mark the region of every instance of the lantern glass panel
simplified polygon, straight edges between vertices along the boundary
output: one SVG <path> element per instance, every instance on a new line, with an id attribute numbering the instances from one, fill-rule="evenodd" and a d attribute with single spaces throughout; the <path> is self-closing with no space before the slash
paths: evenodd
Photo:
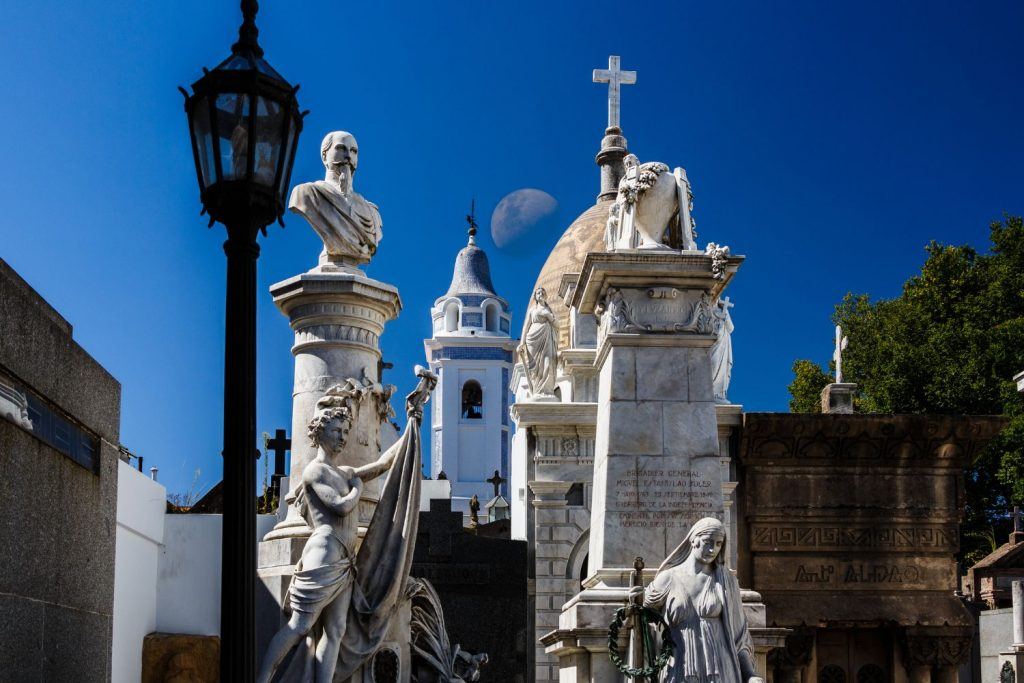
<path id="1" fill-rule="evenodd" d="M 270 188 L 274 188 L 279 159 L 282 149 L 282 142 L 281 138 L 284 121 L 285 111 L 281 104 L 263 97 L 258 97 L 257 102 L 255 129 L 256 138 L 254 176 L 255 181 Z"/>
<path id="2" fill-rule="evenodd" d="M 284 161 L 284 165 L 281 169 L 281 177 L 277 179 L 278 184 L 277 189 L 277 193 L 284 202 L 286 192 L 288 192 L 288 177 L 290 174 L 292 166 L 292 158 L 295 154 L 295 123 L 290 115 L 285 123 L 288 127 L 284 137 L 285 141 L 282 153 L 286 155 Z"/>
<path id="3" fill-rule="evenodd" d="M 216 182 L 216 175 L 213 142 L 210 122 L 209 101 L 204 96 L 196 101 L 192 113 L 192 120 L 194 143 L 199 162 L 201 174 L 201 191 Z"/>
<path id="4" fill-rule="evenodd" d="M 246 180 L 248 167 L 247 162 L 248 148 L 250 95 L 243 93 L 219 93 L 216 100 L 217 132 L 219 139 L 219 150 L 221 162 L 222 180 Z"/>

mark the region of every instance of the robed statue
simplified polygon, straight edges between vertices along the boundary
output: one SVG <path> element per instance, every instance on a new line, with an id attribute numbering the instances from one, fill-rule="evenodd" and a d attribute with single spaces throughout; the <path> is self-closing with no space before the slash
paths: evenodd
<path id="1" fill-rule="evenodd" d="M 523 337 L 518 350 L 524 369 L 530 397 L 535 400 L 553 400 L 556 381 L 557 359 L 557 325 L 555 316 L 548 303 L 545 289 L 539 286 L 533 294 L 533 304 L 527 312 Z"/>
<path id="2" fill-rule="evenodd" d="M 660 611 L 669 627 L 674 646 L 673 653 L 659 679 L 666 683 L 764 683 L 755 670 L 752 642 L 742 605 L 741 592 L 738 581 L 726 565 L 726 529 L 721 521 L 708 517 L 696 522 L 679 546 L 674 549 L 662 564 L 651 583 L 643 590 L 644 606 Z"/>
<path id="3" fill-rule="evenodd" d="M 320 265 L 331 264 L 352 268 L 370 261 L 382 236 L 382 223 L 378 207 L 354 191 L 353 182 L 358 165 L 358 146 L 353 134 L 343 131 L 327 133 L 321 144 L 321 156 L 325 169 L 325 180 L 297 185 L 292 191 L 288 209 L 303 216 L 323 241 L 324 248 L 320 256 Z"/>
<path id="4" fill-rule="evenodd" d="M 290 611 L 288 623 L 271 639 L 257 679 L 259 683 L 272 681 L 331 683 L 336 675 L 346 679 L 374 653 L 386 635 L 389 622 L 406 590 L 418 525 L 422 409 L 437 381 L 436 375 L 417 365 L 418 387 L 406 397 L 407 426 L 401 438 L 374 462 L 356 468 L 340 463 L 353 422 L 351 399 L 344 391 L 328 391 L 318 403 L 307 431 L 318 453 L 303 471 L 295 502 L 312 531 L 305 545 L 289 586 L 284 610 Z M 358 535 L 358 503 L 364 483 L 387 472 L 388 476 L 359 551 L 355 552 Z"/>

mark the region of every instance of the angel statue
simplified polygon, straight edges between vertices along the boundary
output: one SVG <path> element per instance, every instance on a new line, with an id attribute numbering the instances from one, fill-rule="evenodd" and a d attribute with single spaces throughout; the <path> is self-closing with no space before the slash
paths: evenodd
<path id="1" fill-rule="evenodd" d="M 697 250 L 695 224 L 692 215 L 693 194 L 685 170 L 678 167 L 671 172 L 666 164 L 659 162 L 640 163 L 635 155 L 627 154 L 624 159 L 624 173 L 619 183 L 617 196 L 610 210 L 605 232 L 605 245 L 607 250 L 632 249 L 670 249 Z"/>
<path id="2" fill-rule="evenodd" d="M 642 590 L 644 606 L 659 611 L 669 626 L 674 645 L 673 653 L 659 679 L 664 683 L 764 683 L 755 670 L 751 637 L 743 610 L 739 583 L 725 563 L 726 551 L 726 531 L 722 521 L 707 516 L 696 522 L 683 540 L 666 559 L 647 588 L 636 587 L 631 590 L 639 594 Z"/>
<path id="3" fill-rule="evenodd" d="M 409 572 L 418 521 L 421 443 L 419 429 L 423 407 L 438 379 L 433 373 L 417 365 L 418 387 L 405 399 L 408 422 L 403 436 L 375 462 L 354 468 L 340 462 L 353 424 L 352 397 L 343 392 L 329 391 L 317 404 L 307 434 L 317 449 L 316 457 L 304 468 L 295 503 L 312 530 L 289 584 L 285 609 L 291 613 L 288 622 L 271 640 L 256 680 L 260 683 L 273 681 L 331 683 L 336 675 L 346 679 L 376 650 L 386 634 L 389 621 L 403 595 Z M 388 479 L 357 555 L 355 548 L 358 536 L 358 502 L 365 482 L 388 472 Z"/>

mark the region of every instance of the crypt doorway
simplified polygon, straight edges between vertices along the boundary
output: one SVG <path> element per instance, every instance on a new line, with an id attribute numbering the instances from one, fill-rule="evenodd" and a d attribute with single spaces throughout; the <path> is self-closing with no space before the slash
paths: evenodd
<path id="1" fill-rule="evenodd" d="M 890 683 L 893 679 L 893 671 L 891 635 L 886 629 L 826 629 L 818 631 L 816 651 L 817 677 L 818 683 Z"/>

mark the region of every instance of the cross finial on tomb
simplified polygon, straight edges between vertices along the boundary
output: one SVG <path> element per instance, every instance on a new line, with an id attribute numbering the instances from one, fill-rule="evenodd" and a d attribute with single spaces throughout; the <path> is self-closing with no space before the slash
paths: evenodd
<path id="1" fill-rule="evenodd" d="M 270 439 L 268 434 L 264 433 L 264 437 L 265 449 L 273 451 L 275 455 L 275 465 L 274 470 L 275 474 L 284 474 L 285 466 L 285 455 L 291 448 L 291 439 L 287 438 L 287 432 L 283 429 L 277 429 L 273 439 Z"/>
<path id="2" fill-rule="evenodd" d="M 500 494 L 499 490 L 501 484 L 505 483 L 507 480 L 501 477 L 499 471 L 495 469 L 494 474 L 491 478 L 485 480 L 486 482 L 491 483 L 494 488 L 494 497 L 497 498 Z"/>
<path id="3" fill-rule="evenodd" d="M 475 237 L 478 227 L 475 217 L 475 196 L 471 201 L 471 208 L 470 213 L 466 215 L 466 220 L 469 225 L 468 235 L 469 233 L 469 244 L 475 245 Z"/>
<path id="4" fill-rule="evenodd" d="M 835 329 L 835 348 L 833 358 L 835 365 L 835 381 L 838 384 L 843 382 L 842 371 L 842 353 L 848 346 L 848 337 L 842 335 L 842 326 L 837 325 Z"/>
<path id="5" fill-rule="evenodd" d="M 620 85 L 636 84 L 637 71 L 621 71 L 620 66 L 620 56 L 609 56 L 608 69 L 594 69 L 593 74 L 593 83 L 608 83 L 608 128 L 620 128 Z"/>
<path id="6" fill-rule="evenodd" d="M 1013 526 L 1012 530 L 1015 532 L 1024 531 L 1024 526 L 1021 521 L 1022 515 L 1021 510 L 1019 506 L 1014 506 L 1011 517 L 1013 521 Z"/>
<path id="7" fill-rule="evenodd" d="M 730 299 L 731 298 L 727 296 L 719 299 L 719 304 L 723 309 L 727 311 L 735 305 Z"/>

